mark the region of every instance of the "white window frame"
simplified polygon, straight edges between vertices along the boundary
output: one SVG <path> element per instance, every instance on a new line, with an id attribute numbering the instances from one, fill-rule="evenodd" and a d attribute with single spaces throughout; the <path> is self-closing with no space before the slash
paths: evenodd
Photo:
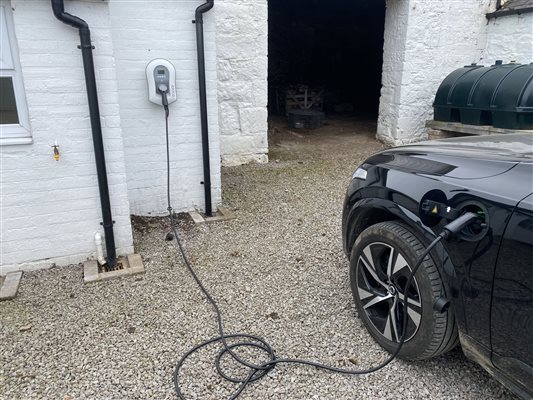
<path id="1" fill-rule="evenodd" d="M 12 79 L 19 122 L 18 124 L 0 124 L 0 145 L 12 145 L 32 143 L 32 139 L 27 105 L 17 44 L 10 1 L 0 0 L 0 23 L 6 22 L 6 28 L 13 64 L 13 68 L 5 68 L 0 64 L 0 76 L 5 77 L 11 77 Z"/>

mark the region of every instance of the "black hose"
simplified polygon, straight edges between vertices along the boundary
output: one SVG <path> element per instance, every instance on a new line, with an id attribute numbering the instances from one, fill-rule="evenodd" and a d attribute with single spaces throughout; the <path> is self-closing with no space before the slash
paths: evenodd
<path id="1" fill-rule="evenodd" d="M 117 263 L 112 214 L 107 176 L 103 141 L 98 100 L 91 40 L 89 26 L 85 21 L 64 11 L 64 7 L 63 0 L 51 0 L 52 7 L 55 17 L 64 23 L 79 29 L 80 41 L 88 100 L 96 167 L 102 214 L 107 256 L 107 264 L 110 269 L 114 269 Z"/>
<path id="2" fill-rule="evenodd" d="M 219 336 L 205 341 L 193 347 L 183 355 L 176 365 L 173 376 L 173 380 L 177 397 L 182 400 L 186 399 L 179 382 L 179 373 L 185 362 L 192 354 L 205 347 L 217 343 L 221 343 L 222 347 L 215 360 L 216 369 L 220 376 L 226 380 L 240 385 L 231 396 L 230 400 L 237 399 L 249 383 L 256 381 L 267 375 L 277 364 L 295 364 L 311 366 L 324 370 L 347 375 L 361 375 L 375 372 L 385 367 L 397 357 L 404 343 L 407 330 L 409 301 L 404 301 L 403 324 L 403 330 L 396 350 L 381 363 L 374 367 L 360 370 L 346 369 L 330 366 L 314 361 L 286 358 L 278 358 L 269 343 L 259 336 L 247 334 L 226 334 L 223 325 L 223 319 L 218 305 L 200 279 L 189 260 L 178 234 L 171 204 L 170 184 L 168 184 L 167 194 L 169 217 L 172 231 L 176 239 L 176 245 L 182 257 L 189 272 L 213 309 L 215 316 Z M 221 365 L 222 356 L 229 354 L 233 359 L 250 370 L 246 378 L 236 378 L 229 375 L 224 371 Z M 251 347 L 259 349 L 265 352 L 269 359 L 267 362 L 257 365 L 242 359 L 233 351 L 241 347 Z M 443 231 L 425 250 L 418 259 L 405 285 L 404 293 L 408 292 L 416 273 L 432 249 L 443 239 L 448 235 L 447 231 Z M 169 137 L 168 130 L 168 113 L 165 111 L 166 125 L 167 169 L 167 182 L 170 183 Z M 238 339 L 237 343 L 228 344 L 228 339 Z M 399 297 L 398 292 L 394 296 Z"/>

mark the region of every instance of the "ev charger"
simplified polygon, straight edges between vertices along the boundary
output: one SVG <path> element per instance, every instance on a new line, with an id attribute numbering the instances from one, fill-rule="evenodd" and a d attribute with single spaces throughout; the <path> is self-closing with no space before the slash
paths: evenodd
<path id="1" fill-rule="evenodd" d="M 168 104 L 174 103 L 177 99 L 176 84 L 176 72 L 174 66 L 168 60 L 162 59 L 154 59 L 146 66 L 146 73 L 148 84 L 148 89 L 149 101 L 150 101 L 158 105 L 163 105 L 163 103 L 161 91 L 165 92 L 167 96 Z"/>

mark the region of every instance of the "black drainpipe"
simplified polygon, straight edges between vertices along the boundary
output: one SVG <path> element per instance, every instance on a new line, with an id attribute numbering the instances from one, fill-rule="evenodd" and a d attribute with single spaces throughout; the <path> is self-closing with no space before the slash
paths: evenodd
<path id="1" fill-rule="evenodd" d="M 64 5 L 63 0 L 51 0 L 54 15 L 61 21 L 78 29 L 80 37 L 80 44 L 79 48 L 81 49 L 86 83 L 95 157 L 101 204 L 106 247 L 108 268 L 112 269 L 117 265 L 113 225 L 105 160 L 97 92 L 92 51 L 93 48 L 91 43 L 90 32 L 88 25 L 85 21 L 64 11 Z"/>
<path id="2" fill-rule="evenodd" d="M 203 156 L 204 185 L 205 201 L 205 211 L 207 216 L 212 216 L 211 181 L 209 146 L 208 120 L 207 109 L 206 75 L 205 66 L 204 34 L 203 25 L 203 14 L 213 8 L 214 4 L 214 0 L 207 0 L 207 2 L 198 7 L 195 12 L 195 21 L 193 21 L 196 25 L 197 50 L 199 85 L 201 124 Z"/>

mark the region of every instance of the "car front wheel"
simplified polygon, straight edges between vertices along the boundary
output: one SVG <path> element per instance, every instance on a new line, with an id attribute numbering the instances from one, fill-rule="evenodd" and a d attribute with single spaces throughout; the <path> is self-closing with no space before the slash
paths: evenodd
<path id="1" fill-rule="evenodd" d="M 452 349 L 458 342 L 457 328 L 453 312 L 450 308 L 443 312 L 434 310 L 433 304 L 441 297 L 446 297 L 446 291 L 437 264 L 431 255 L 427 256 L 415 275 L 410 288 L 406 290 L 405 286 L 415 264 L 426 248 L 406 225 L 396 222 L 384 222 L 369 227 L 359 235 L 352 250 L 350 265 L 350 274 L 351 286 L 358 313 L 372 337 L 387 351 L 392 352 L 396 349 L 403 333 L 404 304 L 409 302 L 408 319 L 405 335 L 405 342 L 399 354 L 400 358 L 412 360 L 422 360 L 434 357 Z"/>

